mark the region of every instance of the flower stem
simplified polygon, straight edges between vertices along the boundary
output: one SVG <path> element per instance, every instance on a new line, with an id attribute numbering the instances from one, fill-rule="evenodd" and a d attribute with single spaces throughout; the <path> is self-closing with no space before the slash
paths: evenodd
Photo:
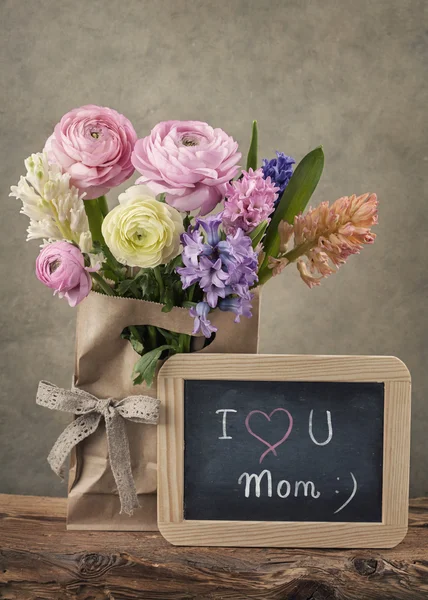
<path id="1" fill-rule="evenodd" d="M 102 223 L 104 218 L 99 204 L 97 199 L 92 199 L 90 200 L 84 200 L 84 205 L 86 214 L 88 218 L 89 226 L 93 241 L 99 242 L 105 244 L 101 229 Z"/>
<path id="2" fill-rule="evenodd" d="M 182 338 L 182 352 L 185 353 L 189 353 L 190 351 L 191 340 L 192 338 L 190 335 L 186 334 L 181 334 Z"/>
<path id="3" fill-rule="evenodd" d="M 159 287 L 159 301 L 163 301 L 162 300 L 164 293 L 164 285 L 160 271 L 159 267 L 155 267 L 153 270 Z"/>
<path id="4" fill-rule="evenodd" d="M 190 303 L 193 299 L 194 291 L 195 291 L 196 283 L 189 288 L 188 296 L 188 300 Z"/>
<path id="5" fill-rule="evenodd" d="M 109 209 L 106 197 L 105 195 L 101 196 L 97 199 L 97 201 L 98 205 L 103 216 L 103 218 L 105 218 L 109 211 Z"/>
<path id="6" fill-rule="evenodd" d="M 147 326 L 148 336 L 149 334 L 150 346 L 151 346 L 150 350 L 153 350 L 158 347 L 157 332 L 157 330 L 155 326 Z"/>
<path id="7" fill-rule="evenodd" d="M 314 246 L 316 245 L 316 242 L 312 242 L 308 241 L 301 244 L 279 257 L 287 260 L 291 263 L 297 260 L 301 256 L 310 250 Z M 273 271 L 267 265 L 259 272 L 259 279 L 257 285 L 262 285 L 269 281 L 273 275 Z"/>
<path id="8" fill-rule="evenodd" d="M 91 275 L 92 279 L 96 282 L 106 295 L 112 296 L 116 296 L 116 294 L 109 284 L 96 272 L 92 272 Z"/>
<path id="9" fill-rule="evenodd" d="M 281 257 L 287 259 L 289 263 L 296 261 L 298 258 L 310 250 L 314 246 L 316 245 L 316 242 L 312 242 L 308 241 L 309 242 L 305 242 L 294 248 Z"/>
<path id="10" fill-rule="evenodd" d="M 270 269 L 266 266 L 259 274 L 258 282 L 256 282 L 253 286 L 253 288 L 263 285 L 273 276 L 272 270 Z"/>

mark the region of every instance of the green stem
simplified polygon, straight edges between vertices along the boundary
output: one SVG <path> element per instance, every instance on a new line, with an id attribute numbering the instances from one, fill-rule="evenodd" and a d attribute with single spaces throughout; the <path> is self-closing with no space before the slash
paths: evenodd
<path id="1" fill-rule="evenodd" d="M 307 252 L 316 245 L 316 242 L 312 242 L 308 241 L 301 244 L 280 257 L 280 258 L 287 259 L 290 264 L 295 261 L 301 256 Z M 258 286 L 265 284 L 273 275 L 273 271 L 267 266 L 263 268 L 259 274 Z"/>
<path id="2" fill-rule="evenodd" d="M 196 284 L 193 284 L 189 289 L 188 296 L 188 300 L 190 303 L 193 299 L 194 292 L 195 290 Z"/>
<path id="3" fill-rule="evenodd" d="M 179 338 L 180 344 L 180 351 L 184 353 L 188 353 L 190 352 L 191 342 L 192 336 L 187 334 L 180 334 Z M 188 295 L 187 299 L 190 303 L 193 299 L 193 297 L 195 290 L 196 284 L 194 284 L 189 288 L 187 296 Z"/>
<path id="4" fill-rule="evenodd" d="M 108 283 L 96 272 L 92 272 L 91 275 L 92 279 L 96 282 L 106 295 L 112 296 L 116 296 L 115 292 L 114 291 Z"/>
<path id="5" fill-rule="evenodd" d="M 192 336 L 187 334 L 182 334 L 184 335 L 183 352 L 188 353 L 190 352 L 190 349 Z"/>
<path id="6" fill-rule="evenodd" d="M 283 258 L 287 259 L 290 263 L 295 261 L 301 256 L 307 252 L 316 245 L 316 242 L 307 241 L 301 244 L 283 255 Z"/>
<path id="7" fill-rule="evenodd" d="M 154 270 L 155 277 L 157 281 L 159 288 L 159 300 L 161 303 L 164 293 L 164 285 L 159 267 L 156 267 L 152 270 Z"/>
<path id="8" fill-rule="evenodd" d="M 97 199 L 97 201 L 98 205 L 103 216 L 103 218 L 105 218 L 109 211 L 109 209 L 106 197 L 105 195 L 101 196 Z"/>
<path id="9" fill-rule="evenodd" d="M 151 347 L 150 350 L 153 350 L 158 347 L 157 334 L 157 332 L 156 327 L 152 326 L 147 326 L 147 329 L 149 337 Z"/>
<path id="10" fill-rule="evenodd" d="M 253 286 L 253 288 L 263 285 L 273 276 L 272 270 L 267 266 L 266 267 L 262 269 L 258 276 L 258 280 Z"/>
<path id="11" fill-rule="evenodd" d="M 103 220 L 103 215 L 97 199 L 93 199 L 89 200 L 84 200 L 84 205 L 86 214 L 88 218 L 89 226 L 93 241 L 99 242 L 104 244 L 104 240 L 101 228 Z"/>

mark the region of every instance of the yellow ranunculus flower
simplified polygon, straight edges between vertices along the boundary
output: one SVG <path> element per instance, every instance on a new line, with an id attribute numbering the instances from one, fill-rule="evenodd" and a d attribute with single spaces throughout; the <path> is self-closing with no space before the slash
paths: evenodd
<path id="1" fill-rule="evenodd" d="M 137 185 L 129 188 L 119 196 L 120 204 L 111 210 L 104 219 L 102 226 L 102 232 L 106 243 L 114 256 L 119 262 L 132 267 L 151 268 L 167 263 L 181 253 L 180 236 L 184 231 L 182 216 L 176 209 L 164 203 L 157 201 L 150 190 L 145 185 Z"/>

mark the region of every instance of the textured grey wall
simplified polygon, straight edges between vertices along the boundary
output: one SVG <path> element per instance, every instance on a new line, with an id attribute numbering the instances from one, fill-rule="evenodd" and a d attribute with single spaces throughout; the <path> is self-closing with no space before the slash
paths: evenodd
<path id="1" fill-rule="evenodd" d="M 426 268 L 428 219 L 423 187 L 427 156 L 424 133 L 427 99 L 426 4 L 423 0 L 257 1 L 233 0 L 125 0 L 46 0 L 40 1 L 1 0 L 1 122 L 2 144 L 1 176 L 2 216 L 0 222 L 2 311 L 1 316 L 0 492 L 57 495 L 66 491 L 49 470 L 44 457 L 69 418 L 34 406 L 37 382 L 42 377 L 63 386 L 69 385 L 73 366 L 74 311 L 57 299 L 34 278 L 34 263 L 39 244 L 24 242 L 27 219 L 19 214 L 19 202 L 7 198 L 10 184 L 15 183 L 23 171 L 23 158 L 42 148 L 54 125 L 67 110 L 89 102 L 112 107 L 128 115 L 140 136 L 146 135 L 159 120 L 198 118 L 225 129 L 247 149 L 251 119 L 259 120 L 262 155 L 272 155 L 277 148 L 298 158 L 322 142 L 326 155 L 326 169 L 313 201 L 330 200 L 352 192 L 377 191 L 381 203 L 377 243 L 351 259 L 341 272 L 311 291 L 305 287 L 293 268 L 271 282 L 263 294 L 261 351 L 277 353 L 307 353 L 394 354 L 406 361 L 414 380 L 411 483 L 412 495 L 428 494 L 428 403 L 427 332 L 425 315 L 427 284 Z"/>

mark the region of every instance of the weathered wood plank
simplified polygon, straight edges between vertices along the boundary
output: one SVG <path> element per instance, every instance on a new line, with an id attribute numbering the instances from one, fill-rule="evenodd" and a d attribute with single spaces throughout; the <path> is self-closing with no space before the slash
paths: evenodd
<path id="1" fill-rule="evenodd" d="M 404 541 L 395 548 L 386 550 L 304 550 L 241 548 L 182 548 L 170 545 L 159 534 L 135 532 L 65 532 L 66 501 L 62 499 L 23 497 L 0 495 L 0 600 L 127 600 L 209 599 L 327 600 L 420 600 L 428 598 L 428 498 L 412 499 L 410 509 L 409 532 Z"/>

